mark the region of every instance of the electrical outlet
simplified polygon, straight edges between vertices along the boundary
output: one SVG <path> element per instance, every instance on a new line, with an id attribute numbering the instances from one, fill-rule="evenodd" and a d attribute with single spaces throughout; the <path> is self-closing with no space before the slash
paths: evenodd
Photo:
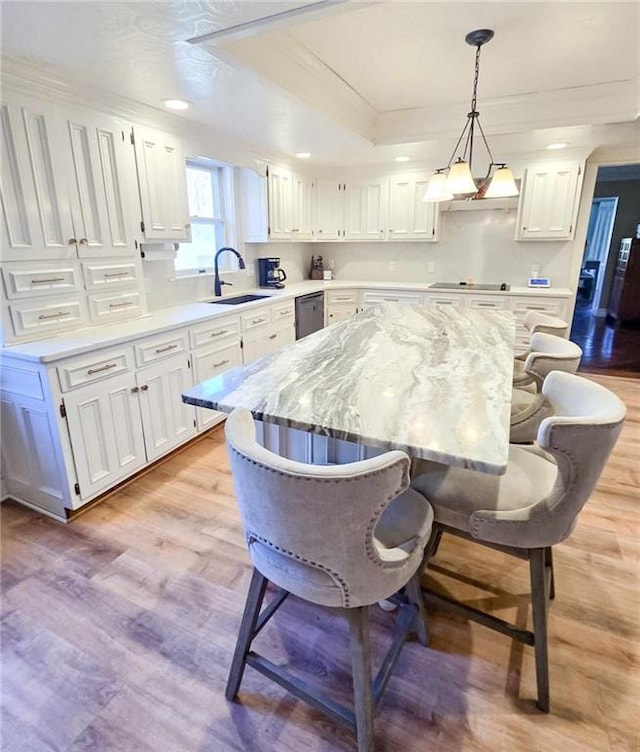
<path id="1" fill-rule="evenodd" d="M 388 264 L 388 271 L 393 272 L 395 271 L 396 267 L 395 261 L 389 261 Z"/>
<path id="2" fill-rule="evenodd" d="M 430 273 L 434 273 L 435 271 L 435 263 L 432 261 L 428 261 L 427 264 L 427 272 Z"/>

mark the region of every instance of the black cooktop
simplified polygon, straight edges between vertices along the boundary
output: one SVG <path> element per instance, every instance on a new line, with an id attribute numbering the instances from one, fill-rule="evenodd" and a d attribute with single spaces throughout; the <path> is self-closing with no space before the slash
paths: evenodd
<path id="1" fill-rule="evenodd" d="M 432 289 L 436 288 L 443 289 L 465 289 L 491 291 L 509 291 L 511 286 L 505 283 L 491 284 L 481 284 L 461 282 L 438 282 L 431 285 Z"/>

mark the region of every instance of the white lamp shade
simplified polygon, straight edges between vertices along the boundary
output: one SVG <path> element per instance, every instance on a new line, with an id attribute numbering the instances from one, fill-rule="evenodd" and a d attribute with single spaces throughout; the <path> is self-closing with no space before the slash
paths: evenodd
<path id="1" fill-rule="evenodd" d="M 468 163 L 460 159 L 450 167 L 447 182 L 447 186 L 448 192 L 455 195 L 474 194 L 477 192 L 477 187 L 473 179 Z"/>
<path id="2" fill-rule="evenodd" d="M 427 185 L 427 188 L 422 200 L 424 202 L 441 202 L 451 200 L 454 196 L 446 189 L 447 177 L 443 172 L 435 172 L 430 178 Z"/>
<path id="3" fill-rule="evenodd" d="M 520 194 L 515 182 L 512 171 L 504 165 L 495 172 L 487 189 L 484 195 L 485 198 L 496 198 L 516 196 Z"/>

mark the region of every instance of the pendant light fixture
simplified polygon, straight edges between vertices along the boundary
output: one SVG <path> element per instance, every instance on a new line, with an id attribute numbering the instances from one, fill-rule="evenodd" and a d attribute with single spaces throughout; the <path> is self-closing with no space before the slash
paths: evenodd
<path id="1" fill-rule="evenodd" d="M 512 172 L 505 163 L 495 163 L 481 125 L 477 108 L 477 91 L 479 72 L 480 51 L 482 46 L 493 38 L 494 32 L 488 28 L 468 32 L 465 38 L 466 43 L 476 47 L 475 70 L 471 108 L 465 125 L 446 167 L 438 169 L 430 178 L 423 201 L 428 202 L 439 202 L 451 200 L 456 197 L 465 198 L 493 198 L 515 196 L 519 194 Z M 472 167 L 475 145 L 474 138 L 479 133 L 489 157 L 489 166 L 486 176 L 478 182 L 473 178 Z M 461 156 L 458 151 L 464 141 L 464 146 Z M 493 167 L 497 169 L 492 176 Z M 452 163 L 458 153 L 457 160 Z"/>

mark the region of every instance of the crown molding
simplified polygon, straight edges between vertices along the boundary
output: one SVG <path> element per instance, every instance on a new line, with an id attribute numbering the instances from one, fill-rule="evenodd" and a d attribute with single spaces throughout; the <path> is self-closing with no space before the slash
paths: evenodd
<path id="1" fill-rule="evenodd" d="M 635 81 L 625 80 L 552 91 L 536 92 L 482 101 L 479 106 L 483 127 L 487 135 L 507 134 L 533 130 L 590 124 L 595 125 L 633 121 L 637 115 L 637 85 Z M 457 137 L 462 129 L 468 109 L 468 102 L 378 113 L 375 125 L 375 144 L 387 145 Z"/>

